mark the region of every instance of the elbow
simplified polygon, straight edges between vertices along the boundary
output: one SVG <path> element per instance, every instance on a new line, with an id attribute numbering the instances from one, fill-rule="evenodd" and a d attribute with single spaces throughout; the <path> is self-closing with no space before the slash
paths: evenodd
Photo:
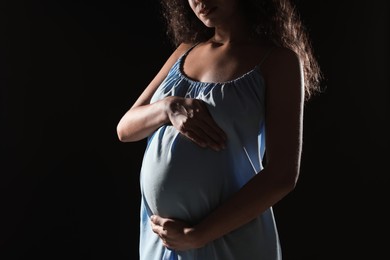
<path id="1" fill-rule="evenodd" d="M 300 173 L 300 158 L 293 156 L 288 157 L 280 157 L 273 160 L 269 160 L 266 164 L 265 168 L 264 168 L 269 176 L 273 181 L 278 190 L 283 191 L 283 193 L 288 193 L 292 191 L 296 188 Z"/>
<path id="2" fill-rule="evenodd" d="M 288 193 L 293 191 L 296 187 L 297 183 L 297 179 L 295 177 L 294 179 L 290 178 L 292 179 L 287 179 L 284 184 L 284 188 Z"/>
<path id="3" fill-rule="evenodd" d="M 116 129 L 117 135 L 118 138 L 120 142 L 128 142 L 128 139 L 126 134 L 123 128 L 120 124 L 118 124 Z"/>
<path id="4" fill-rule="evenodd" d="M 296 187 L 298 179 L 299 173 L 299 171 L 295 169 L 289 169 L 286 167 L 275 167 L 277 168 L 268 169 L 268 170 L 273 173 L 271 175 L 273 179 L 274 187 L 278 190 L 284 194 L 287 194 L 293 191 Z"/>
<path id="5" fill-rule="evenodd" d="M 117 126 L 116 130 L 117 136 L 120 142 L 125 142 L 123 143 L 129 142 L 133 142 L 141 140 L 142 138 L 140 135 L 134 132 L 130 129 L 124 125 L 121 125 L 120 122 Z"/>
<path id="6" fill-rule="evenodd" d="M 295 181 L 291 178 L 284 176 L 284 179 L 283 177 L 274 179 L 272 182 L 273 190 L 282 197 L 283 197 L 294 191 L 296 187 L 297 182 Z"/>
<path id="7" fill-rule="evenodd" d="M 121 142 L 126 142 L 126 139 L 119 133 L 117 133 L 118 140 Z"/>
<path id="8" fill-rule="evenodd" d="M 280 182 L 281 185 L 280 185 L 283 190 L 287 193 L 289 193 L 293 191 L 296 187 L 298 179 L 299 171 L 295 170 L 289 170 L 282 174 Z"/>

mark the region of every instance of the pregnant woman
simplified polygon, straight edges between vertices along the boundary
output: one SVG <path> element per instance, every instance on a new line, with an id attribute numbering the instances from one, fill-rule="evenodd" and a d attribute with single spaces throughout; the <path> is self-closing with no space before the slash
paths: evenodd
<path id="1" fill-rule="evenodd" d="M 141 193 L 140 260 L 180 259 L 187 260 L 269 260 L 283 259 L 272 206 L 294 189 L 299 175 L 302 144 L 304 102 L 319 90 L 320 71 L 312 51 L 308 36 L 291 2 L 286 0 L 165 0 L 161 2 L 168 33 L 175 46 L 175 50 L 152 81 L 118 123 L 117 131 L 120 142 L 132 142 L 148 138 L 140 175 Z"/>

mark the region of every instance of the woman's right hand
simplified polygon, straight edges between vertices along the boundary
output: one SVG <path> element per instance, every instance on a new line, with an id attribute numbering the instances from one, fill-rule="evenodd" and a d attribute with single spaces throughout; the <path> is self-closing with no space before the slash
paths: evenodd
<path id="1" fill-rule="evenodd" d="M 204 101 L 198 99 L 178 97 L 174 96 L 165 98 L 166 104 L 166 113 L 172 125 L 183 135 L 195 143 L 204 148 L 208 147 L 217 151 L 225 148 L 226 136 L 225 132 L 218 126 L 210 114 Z"/>

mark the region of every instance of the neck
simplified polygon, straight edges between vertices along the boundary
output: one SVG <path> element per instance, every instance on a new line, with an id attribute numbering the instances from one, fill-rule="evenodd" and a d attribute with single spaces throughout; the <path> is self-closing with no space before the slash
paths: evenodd
<path id="1" fill-rule="evenodd" d="M 244 33 L 240 32 L 239 34 L 229 33 L 221 33 L 216 31 L 216 33 L 210 38 L 209 42 L 222 45 L 227 44 L 249 44 L 257 42 L 257 40 L 249 33 Z"/>
<path id="2" fill-rule="evenodd" d="M 221 44 L 240 43 L 246 43 L 253 42 L 254 38 L 251 31 L 249 30 L 250 26 L 249 27 L 246 20 L 239 18 L 241 19 L 232 19 L 232 22 L 226 23 L 222 26 L 216 26 L 213 37 L 209 40 L 212 42 Z"/>

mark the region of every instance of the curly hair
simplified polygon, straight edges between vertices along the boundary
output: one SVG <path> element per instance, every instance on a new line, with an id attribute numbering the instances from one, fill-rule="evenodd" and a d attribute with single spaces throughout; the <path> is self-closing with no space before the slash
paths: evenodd
<path id="1" fill-rule="evenodd" d="M 304 76 L 305 88 L 305 99 L 307 100 L 314 94 L 320 91 L 320 82 L 322 78 L 322 74 L 318 62 L 314 55 L 313 50 L 308 33 L 293 3 L 289 0 L 240 0 L 241 6 L 252 27 L 253 38 L 270 40 L 278 46 L 284 47 L 293 50 L 299 57 L 302 63 Z M 188 0 L 161 0 L 161 13 L 167 29 L 167 35 L 173 45 L 177 45 L 184 42 L 190 43 L 194 43 L 207 40 L 213 36 L 214 29 L 205 26 L 196 16 L 189 5 Z"/>

